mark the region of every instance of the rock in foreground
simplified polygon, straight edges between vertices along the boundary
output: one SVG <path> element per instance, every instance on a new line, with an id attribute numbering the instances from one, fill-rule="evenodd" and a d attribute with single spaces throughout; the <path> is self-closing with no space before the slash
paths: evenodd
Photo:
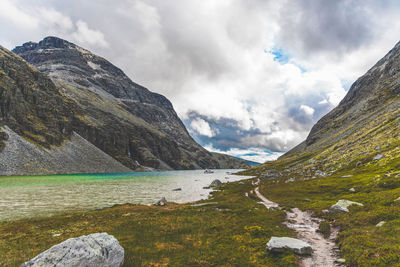
<path id="1" fill-rule="evenodd" d="M 298 239 L 286 237 L 271 237 L 270 241 L 267 244 L 267 250 L 268 250 L 272 252 L 284 252 L 285 250 L 289 250 L 299 255 L 310 255 L 312 254 L 312 250 L 311 245 L 305 242 Z"/>
<path id="2" fill-rule="evenodd" d="M 58 266 L 95 267 L 118 267 L 122 265 L 124 258 L 124 250 L 120 245 L 117 239 L 106 233 L 97 233 L 75 238 L 71 238 L 63 242 L 52 247 L 29 261 L 22 264 L 21 267 L 54 267 Z"/>

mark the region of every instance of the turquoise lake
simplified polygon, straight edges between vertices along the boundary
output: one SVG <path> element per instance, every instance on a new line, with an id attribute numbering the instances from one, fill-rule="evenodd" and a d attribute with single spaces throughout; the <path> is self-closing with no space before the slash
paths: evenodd
<path id="1" fill-rule="evenodd" d="M 20 176 L 0 177 L 0 221 L 16 220 L 24 218 L 50 216 L 66 212 L 88 210 L 109 207 L 116 204 L 130 203 L 135 204 L 152 204 L 164 196 L 169 201 L 180 203 L 191 202 L 207 198 L 212 190 L 202 188 L 209 185 L 215 179 L 219 179 L 223 182 L 236 181 L 251 178 L 247 176 L 239 176 L 230 174 L 241 170 L 216 170 L 211 174 L 206 174 L 201 170 L 192 170 L 188 171 L 148 172 L 89 174 L 31 176 Z M 181 191 L 172 191 L 177 188 L 181 188 Z"/>

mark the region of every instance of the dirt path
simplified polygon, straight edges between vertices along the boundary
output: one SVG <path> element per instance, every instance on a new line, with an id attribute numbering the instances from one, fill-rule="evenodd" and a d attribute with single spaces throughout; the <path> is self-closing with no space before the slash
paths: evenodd
<path id="1" fill-rule="evenodd" d="M 258 187 L 254 189 L 254 191 L 257 196 L 261 201 L 260 203 L 264 205 L 267 209 L 275 209 L 279 208 L 279 205 L 276 203 L 269 200 L 262 195 L 259 191 L 259 187 Z"/>
<path id="2" fill-rule="evenodd" d="M 294 229 L 297 233 L 297 238 L 310 244 L 313 249 L 312 257 L 304 258 L 301 259 L 301 266 L 323 266 L 328 267 L 340 265 L 335 263 L 339 259 L 338 248 L 335 243 L 336 238 L 339 230 L 331 227 L 331 236 L 326 240 L 321 234 L 317 232 L 321 219 L 316 218 L 311 216 L 311 212 L 307 211 L 302 211 L 295 207 L 291 212 L 287 212 L 287 220 L 285 223 L 289 228 Z"/>
<path id="3" fill-rule="evenodd" d="M 317 267 L 322 266 L 326 267 L 341 266 L 335 262 L 339 259 L 338 248 L 335 243 L 336 238 L 339 230 L 331 227 L 331 236 L 326 240 L 321 234 L 317 232 L 321 219 L 317 218 L 311 216 L 311 212 L 307 211 L 302 211 L 298 208 L 294 208 L 290 212 L 286 212 L 286 221 L 284 224 L 297 232 L 297 238 L 308 243 L 312 246 L 313 252 L 312 256 L 301 258 L 301 266 L 308 267 Z M 278 204 L 269 200 L 259 192 L 259 187 L 257 186 L 254 191 L 261 202 L 268 209 L 279 208 Z M 259 181 L 254 184 L 258 185 Z"/>

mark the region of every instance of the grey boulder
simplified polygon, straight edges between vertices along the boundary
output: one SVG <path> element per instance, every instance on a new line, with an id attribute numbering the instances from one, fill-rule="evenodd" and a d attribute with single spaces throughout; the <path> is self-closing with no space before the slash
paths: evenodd
<path id="1" fill-rule="evenodd" d="M 56 267 L 60 266 L 93 267 L 117 267 L 121 266 L 124 260 L 124 250 L 120 245 L 116 238 L 106 233 L 97 233 L 75 238 L 71 238 L 61 243 L 54 246 L 40 254 L 31 260 L 22 264 L 21 267 Z"/>
<path id="2" fill-rule="evenodd" d="M 348 207 L 352 205 L 364 206 L 363 205 L 363 204 L 357 202 L 346 200 L 339 200 L 336 204 L 332 205 L 329 210 L 331 214 L 332 213 L 336 213 L 345 212 L 345 213 L 349 212 Z"/>
<path id="3" fill-rule="evenodd" d="M 312 249 L 311 245 L 301 240 L 293 238 L 285 237 L 271 237 L 270 241 L 267 244 L 267 250 L 273 252 L 283 252 L 287 250 L 293 251 L 295 253 L 299 255 L 311 255 L 312 253 Z"/>
<path id="4" fill-rule="evenodd" d="M 161 199 L 154 204 L 154 206 L 167 206 L 168 204 L 168 203 L 165 197 L 162 197 Z"/>
<path id="5" fill-rule="evenodd" d="M 217 187 L 221 185 L 223 183 L 219 180 L 217 179 L 213 181 L 209 186 L 211 188 Z"/>

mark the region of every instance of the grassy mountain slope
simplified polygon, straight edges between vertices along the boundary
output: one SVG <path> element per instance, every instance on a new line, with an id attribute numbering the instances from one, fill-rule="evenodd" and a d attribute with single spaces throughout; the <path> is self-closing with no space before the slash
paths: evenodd
<path id="1" fill-rule="evenodd" d="M 400 176 L 400 42 L 383 58 L 364 75 L 354 83 L 346 96 L 337 107 L 321 119 L 312 129 L 306 140 L 276 161 L 266 163 L 245 172 L 262 178 L 261 189 L 262 193 L 287 208 L 292 207 L 314 210 L 317 215 L 336 225 L 341 229 L 337 242 L 346 261 L 351 266 L 397 266 L 399 261 L 400 245 Z M 347 199 L 363 203 L 364 207 L 352 207 L 349 214 L 332 215 L 322 212 L 340 199 Z M 375 225 L 382 221 L 386 222 L 381 228 Z"/>

